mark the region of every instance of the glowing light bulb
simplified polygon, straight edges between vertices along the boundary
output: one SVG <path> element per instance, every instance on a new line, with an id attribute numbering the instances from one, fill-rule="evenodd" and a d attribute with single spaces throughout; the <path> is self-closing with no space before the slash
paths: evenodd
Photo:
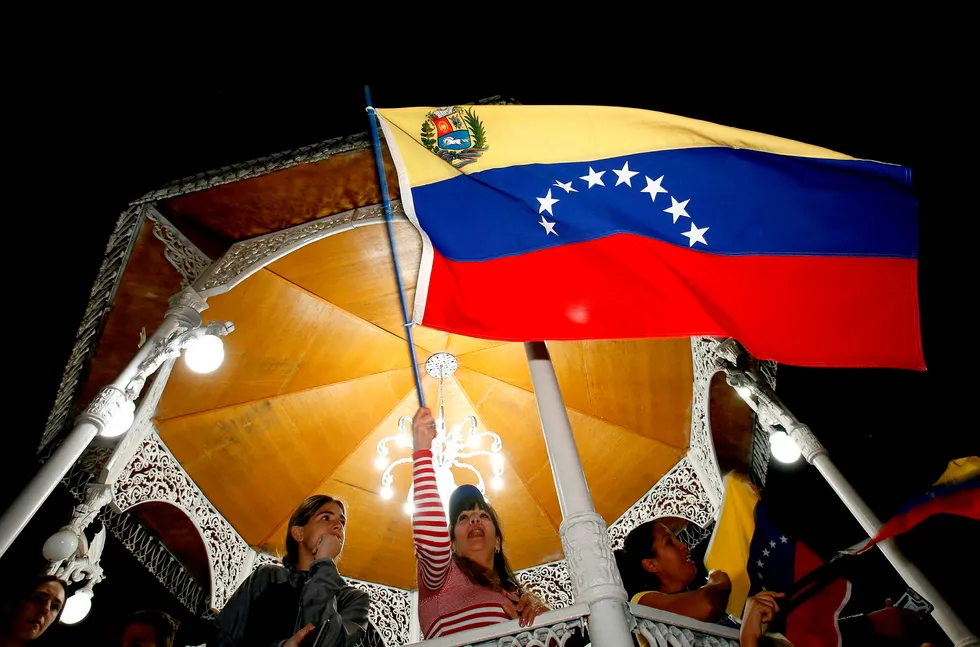
<path id="1" fill-rule="evenodd" d="M 386 485 L 381 488 L 380 494 L 383 499 L 389 499 L 393 497 L 393 492 L 390 486 Z"/>
<path id="2" fill-rule="evenodd" d="M 467 446 L 470 448 L 477 448 L 480 444 L 480 437 L 476 435 L 472 434 L 468 437 Z"/>
<path id="3" fill-rule="evenodd" d="M 496 490 L 499 490 L 503 488 L 503 480 L 498 476 L 494 476 L 491 481 L 491 487 Z"/>
<path id="4" fill-rule="evenodd" d="M 795 441 L 788 435 L 784 432 L 778 431 L 771 434 L 770 439 L 771 450 L 774 457 L 781 462 L 788 463 L 794 462 L 800 458 L 801 452 Z"/>
<path id="5" fill-rule="evenodd" d="M 197 373 L 209 373 L 215 370 L 222 364 L 224 356 L 223 342 L 218 336 L 206 334 L 188 340 L 185 346 L 184 358 L 188 368 Z"/>
<path id="6" fill-rule="evenodd" d="M 413 502 L 409 501 L 403 505 L 404 512 L 408 515 L 412 516 L 414 512 L 414 506 Z"/>
<path id="7" fill-rule="evenodd" d="M 374 464 L 377 469 L 382 470 L 386 468 L 388 464 L 388 459 L 384 456 L 379 456 L 375 459 Z"/>
<path id="8" fill-rule="evenodd" d="M 99 433 L 104 437 L 115 437 L 127 432 L 132 425 L 135 415 L 135 403 L 131 400 L 125 400 L 118 403 L 118 408 L 113 411 L 109 417 L 107 426 Z"/>
<path id="9" fill-rule="evenodd" d="M 71 596 L 66 602 L 60 618 L 60 622 L 67 625 L 76 624 L 85 618 L 91 609 L 93 593 L 89 590 L 85 589 L 81 589 Z"/>
<path id="10" fill-rule="evenodd" d="M 752 392 L 748 387 L 740 386 L 735 389 L 743 400 L 747 402 L 751 401 Z"/>
<path id="11" fill-rule="evenodd" d="M 406 434 L 400 434 L 397 438 L 397 444 L 401 447 L 408 448 L 412 446 L 412 439 Z"/>
<path id="12" fill-rule="evenodd" d="M 498 453 L 494 453 L 491 457 L 491 465 L 495 472 L 503 469 L 504 465 L 504 458 L 502 454 Z"/>

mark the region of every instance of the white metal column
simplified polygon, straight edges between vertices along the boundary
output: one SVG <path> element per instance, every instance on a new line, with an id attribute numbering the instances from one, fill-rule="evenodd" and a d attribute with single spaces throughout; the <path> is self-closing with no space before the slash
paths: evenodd
<path id="1" fill-rule="evenodd" d="M 605 522 L 595 511 L 549 353 L 544 342 L 526 342 L 525 348 L 548 454 L 563 518 L 559 531 L 576 601 L 588 603 L 590 611 L 589 629 L 592 642 L 598 647 L 631 647 L 633 643 L 631 631 L 633 619 L 628 609 L 627 598 L 615 560 Z"/>

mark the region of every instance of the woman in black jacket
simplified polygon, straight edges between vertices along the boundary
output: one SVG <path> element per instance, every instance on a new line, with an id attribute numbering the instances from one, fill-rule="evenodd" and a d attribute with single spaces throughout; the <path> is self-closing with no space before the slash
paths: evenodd
<path id="1" fill-rule="evenodd" d="M 219 647 L 354 647 L 366 632 L 370 602 L 368 594 L 345 584 L 334 563 L 344 546 L 346 518 L 343 503 L 327 495 L 315 495 L 306 499 L 291 516 L 286 537 L 286 554 L 283 559 L 283 566 L 265 565 L 253 572 L 239 587 L 217 618 Z"/>

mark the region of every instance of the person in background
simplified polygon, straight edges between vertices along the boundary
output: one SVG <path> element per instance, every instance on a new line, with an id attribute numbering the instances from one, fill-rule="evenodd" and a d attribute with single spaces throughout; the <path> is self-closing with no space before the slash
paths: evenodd
<path id="1" fill-rule="evenodd" d="M 120 643 L 121 647 L 172 647 L 177 629 L 177 622 L 167 613 L 157 610 L 143 610 L 130 615 L 125 620 L 121 632 Z"/>
<path id="2" fill-rule="evenodd" d="M 476 486 L 460 485 L 450 496 L 448 521 L 438 490 L 431 446 L 436 434 L 435 421 L 429 408 L 420 408 L 413 419 L 413 482 L 414 494 L 413 537 L 417 562 L 417 578 L 419 590 L 419 619 L 426 640 L 519 618 L 520 626 L 530 626 L 538 615 L 549 609 L 540 598 L 522 589 L 505 556 L 503 534 L 495 511 Z"/>
<path id="3" fill-rule="evenodd" d="M 368 593 L 345 584 L 334 564 L 344 546 L 347 519 L 344 503 L 327 495 L 314 495 L 303 501 L 290 517 L 285 538 L 286 553 L 281 567 L 270 564 L 261 566 L 242 583 L 216 619 L 218 639 L 207 644 L 225 647 L 354 647 L 366 633 L 370 600 Z"/>
<path id="4" fill-rule="evenodd" d="M 675 537 L 666 520 L 656 519 L 642 524 L 633 529 L 626 538 L 623 550 L 616 553 L 625 587 L 632 602 L 694 618 L 706 622 L 717 622 L 723 618 L 731 588 L 731 581 L 725 572 L 712 570 L 705 585 L 695 590 L 689 588 L 697 573 L 697 565 L 691 560 L 688 547 Z"/>
<path id="5" fill-rule="evenodd" d="M 11 599 L 4 604 L 0 618 L 0 647 L 18 647 L 35 641 L 47 631 L 59 618 L 67 598 L 67 584 L 53 576 L 42 575 L 32 577 L 18 585 L 14 582 Z"/>

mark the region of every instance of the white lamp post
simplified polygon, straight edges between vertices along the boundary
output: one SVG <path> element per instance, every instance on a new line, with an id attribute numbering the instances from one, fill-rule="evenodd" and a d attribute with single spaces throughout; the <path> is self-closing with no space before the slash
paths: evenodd
<path id="1" fill-rule="evenodd" d="M 163 321 L 112 384 L 103 388 L 78 418 L 72 431 L 68 434 L 0 518 L 0 557 L 4 554 L 29 521 L 97 434 L 111 437 L 126 433 L 133 421 L 135 400 L 139 395 L 146 380 L 168 359 L 177 357 L 187 344 L 198 347 L 187 360 L 199 369 L 215 369 L 224 355 L 218 339 L 218 346 L 201 338 L 225 335 L 235 330 L 232 322 L 213 322 L 202 327 L 201 313 L 208 305 L 190 286 L 171 299 L 171 305 Z"/>

